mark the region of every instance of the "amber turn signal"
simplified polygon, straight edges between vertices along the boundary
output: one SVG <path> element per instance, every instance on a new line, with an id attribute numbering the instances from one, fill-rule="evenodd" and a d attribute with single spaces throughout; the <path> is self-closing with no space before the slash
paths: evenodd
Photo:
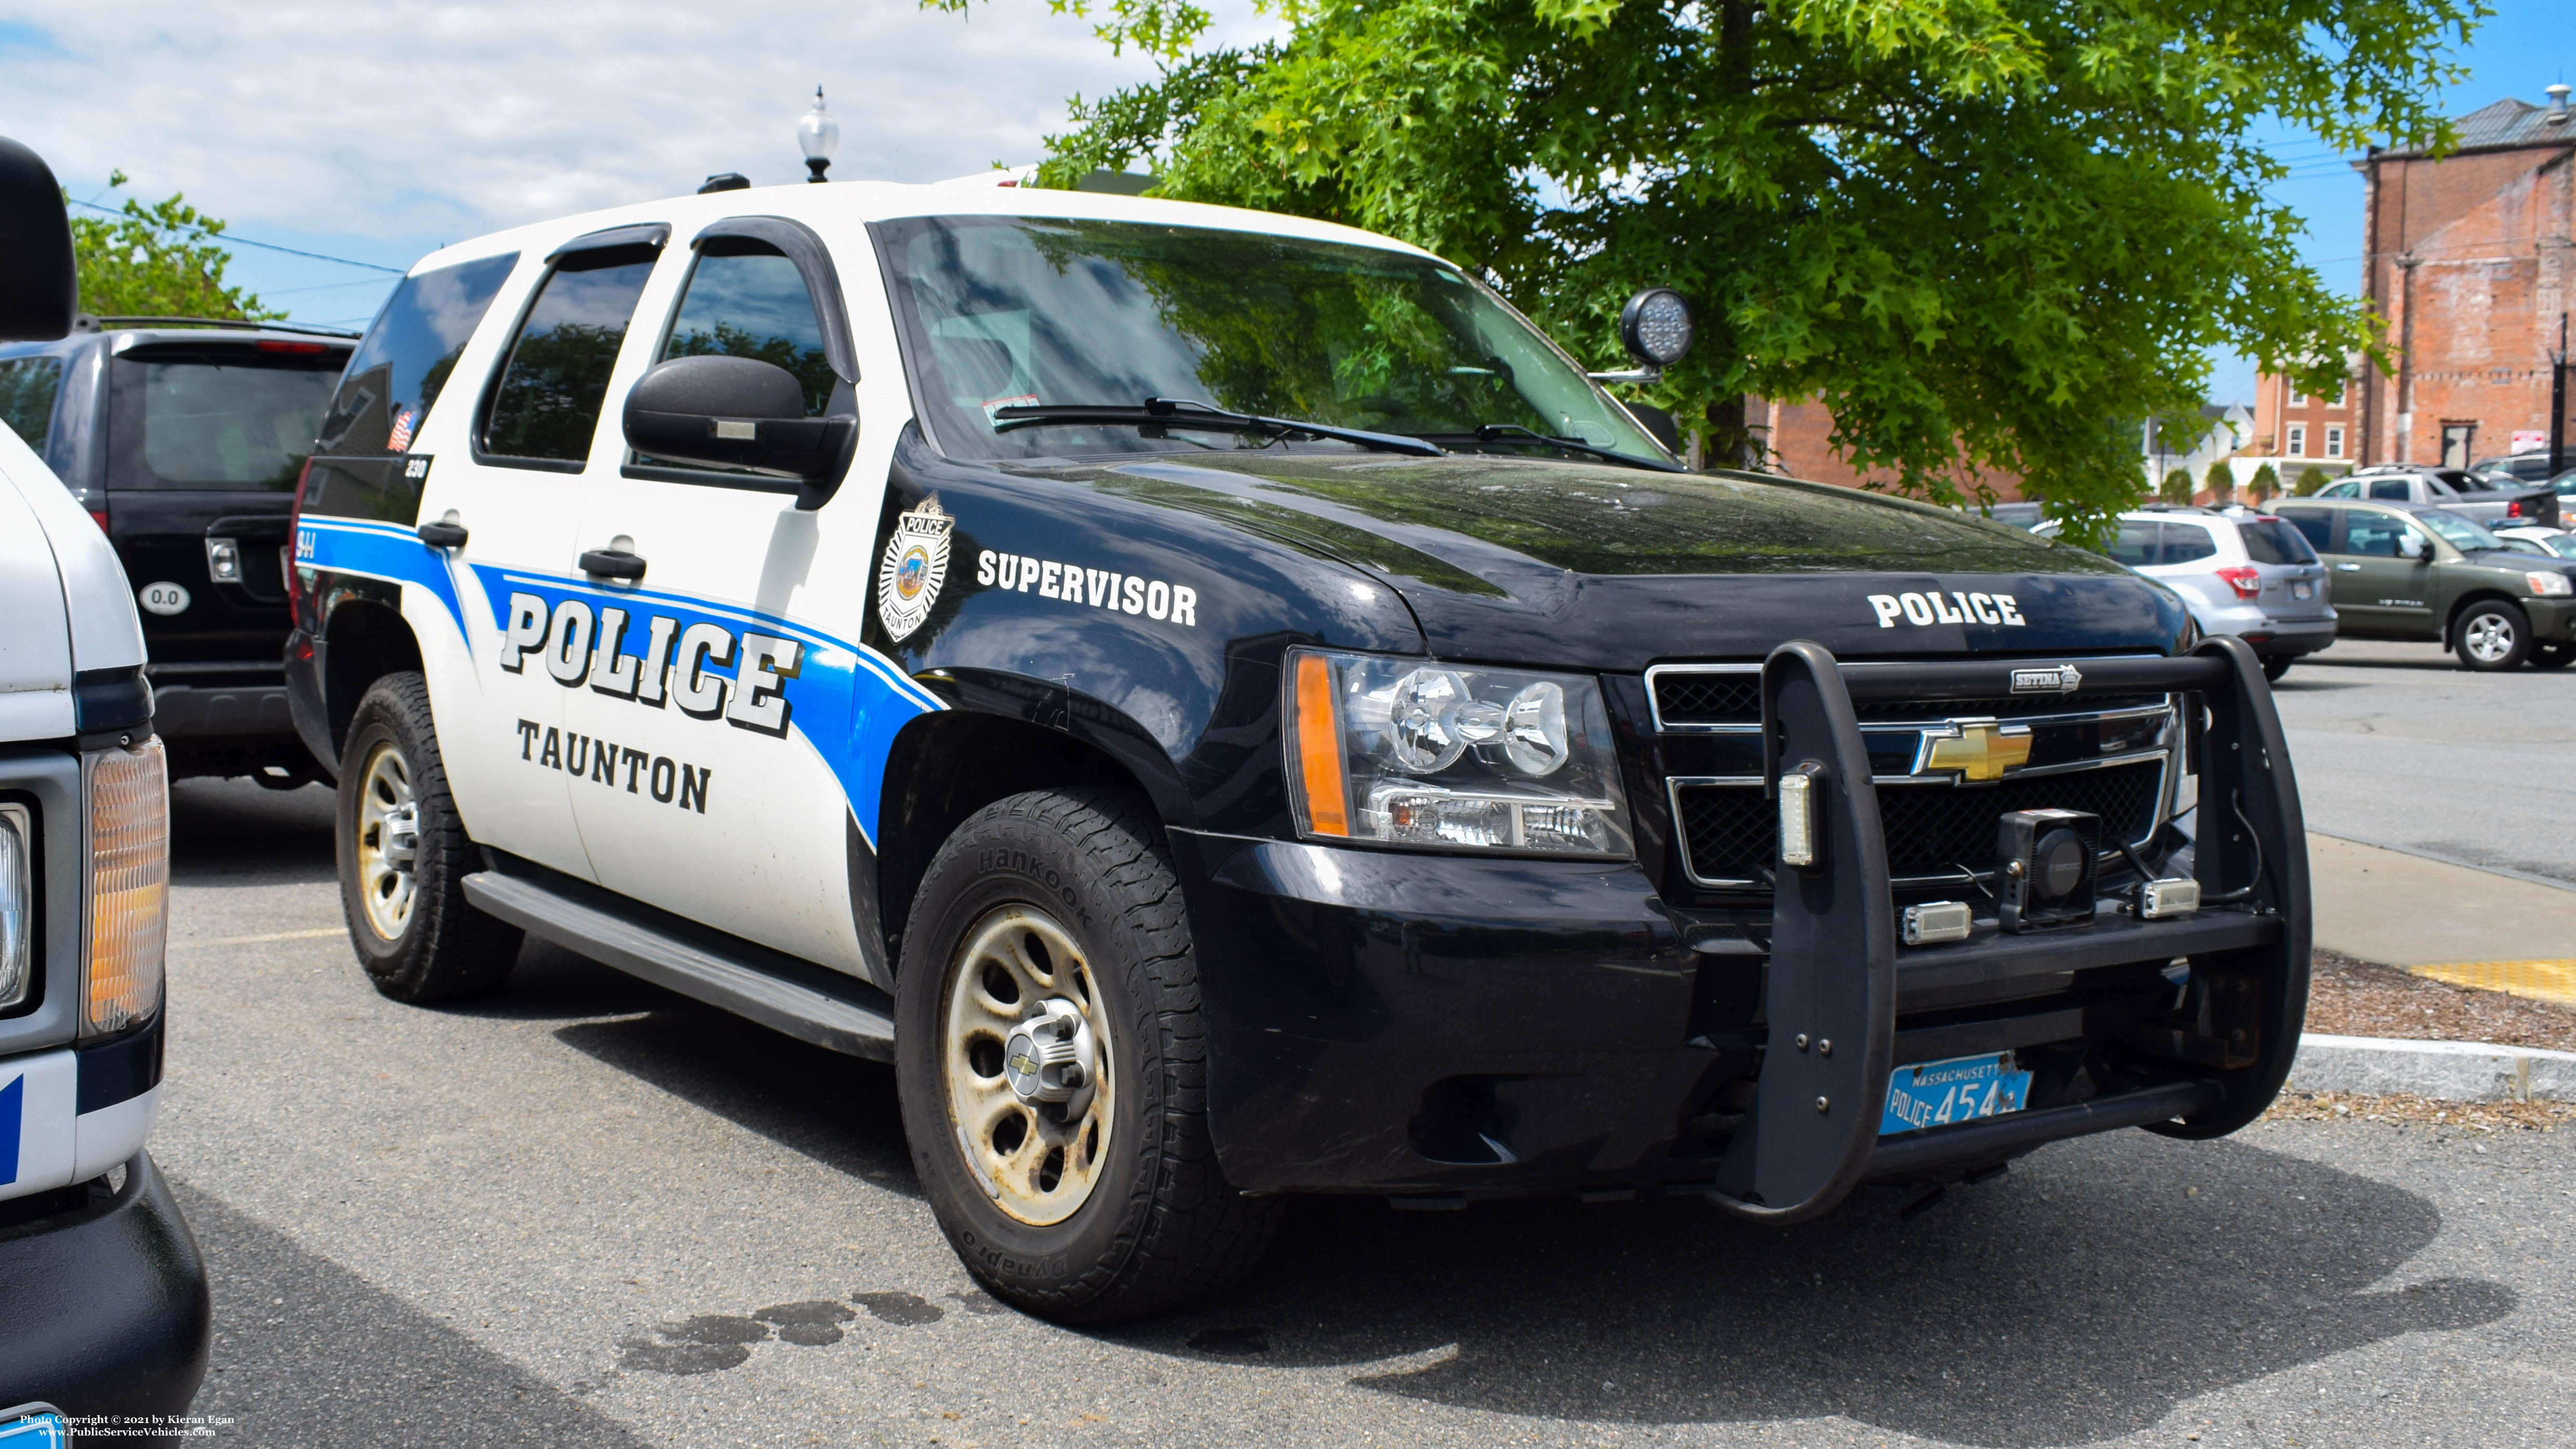
<path id="1" fill-rule="evenodd" d="M 1335 708 L 1332 664 L 1324 657 L 1305 653 L 1295 658 L 1295 715 L 1299 788 L 1305 830 L 1316 835 L 1347 837 L 1350 833 L 1347 776 L 1342 735 Z"/>
<path id="2" fill-rule="evenodd" d="M 140 1022 L 156 1010 L 162 991 L 166 937 L 168 866 L 168 792 L 164 750 L 157 737 L 138 746 L 109 748 L 86 756 L 90 804 L 89 939 L 84 975 L 85 1035 L 111 1034 Z"/>

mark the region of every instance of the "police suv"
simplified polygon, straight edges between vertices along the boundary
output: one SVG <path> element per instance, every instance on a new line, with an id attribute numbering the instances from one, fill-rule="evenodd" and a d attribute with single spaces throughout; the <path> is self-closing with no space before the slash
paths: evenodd
<path id="1" fill-rule="evenodd" d="M 957 1253 L 997 1296 L 1062 1321 L 1129 1318 L 1221 1289 L 1262 1253 L 1285 1193 L 1369 1193 L 1432 1208 L 1515 1194 L 1692 1194 L 1756 1220 L 1810 1218 L 1870 1181 L 1937 1189 L 2061 1137 L 2124 1126 L 2209 1138 L 2251 1121 L 2281 1084 L 2303 1013 L 2309 933 L 2300 807 L 2260 666 L 2238 640 L 2199 641 L 2175 595 L 2097 556 L 1928 506 L 1765 476 L 1696 473 L 1472 273 L 1392 239 L 1278 215 L 989 182 L 715 191 L 499 233 L 424 258 L 356 350 L 298 493 L 289 678 L 299 730 L 339 780 L 339 871 L 356 954 L 387 995 L 424 1002 L 493 991 L 529 932 L 817 1044 L 891 1062 L 921 1183 Z M 1641 359 L 1669 361 L 1688 338 L 1678 297 L 1647 293 L 1622 320 Z"/>

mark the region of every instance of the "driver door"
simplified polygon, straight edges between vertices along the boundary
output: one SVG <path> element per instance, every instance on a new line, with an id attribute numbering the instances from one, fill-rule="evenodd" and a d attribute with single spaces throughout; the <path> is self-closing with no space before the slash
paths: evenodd
<path id="1" fill-rule="evenodd" d="M 2397 638 L 2437 638 L 2432 567 L 2434 544 L 2428 534 L 2400 513 L 2358 508 L 2347 510 L 2341 550 L 2333 559 L 2335 606 L 2358 632 Z"/>

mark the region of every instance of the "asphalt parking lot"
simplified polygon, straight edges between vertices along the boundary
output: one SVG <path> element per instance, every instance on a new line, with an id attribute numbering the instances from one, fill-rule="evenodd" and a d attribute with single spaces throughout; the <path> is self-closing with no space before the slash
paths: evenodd
<path id="1" fill-rule="evenodd" d="M 2134 1131 L 2049 1148 L 1909 1222 L 1870 1195 L 1805 1228 L 1755 1229 L 1692 1202 L 1498 1205 L 1457 1214 L 1396 1214 L 1371 1201 L 1301 1203 L 1263 1272 L 1231 1301 L 1151 1325 L 1072 1333 L 1006 1311 L 974 1291 L 918 1200 L 886 1070 L 809 1049 L 545 946 L 530 946 L 506 994 L 469 1010 L 408 1009 L 373 993 L 341 940 L 326 793 L 196 781 L 177 787 L 168 1091 L 154 1144 L 213 1266 L 219 1343 L 197 1410 L 239 1444 L 1454 1444 L 2559 1445 L 2576 1408 L 2576 1289 L 2564 1229 L 2576 1212 L 2576 1132 L 2479 1134 L 2361 1122 L 2263 1124 L 2221 1144 L 2179 1144 Z M 2294 669 L 2282 697 L 2315 824 L 2570 875 L 2564 841 L 2523 840 L 2511 777 L 2570 729 L 2566 676 L 2473 677 L 2341 660 Z M 2419 804 L 2455 758 L 2472 770 L 2453 821 Z M 2379 814 L 2381 791 L 2418 799 Z"/>

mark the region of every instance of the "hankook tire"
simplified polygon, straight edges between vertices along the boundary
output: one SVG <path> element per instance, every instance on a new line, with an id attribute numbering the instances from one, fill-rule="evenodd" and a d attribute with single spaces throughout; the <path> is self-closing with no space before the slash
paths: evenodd
<path id="1" fill-rule="evenodd" d="M 1190 928 L 1157 819 L 1143 802 L 1102 790 L 1013 795 L 974 814 L 943 844 L 924 874 L 903 936 L 897 986 L 896 1065 L 905 1127 L 925 1196 L 960 1258 L 994 1296 L 1055 1322 L 1100 1324 L 1149 1315 L 1224 1291 L 1257 1264 L 1278 1223 L 1277 1201 L 1243 1197 L 1222 1176 L 1206 1120 L 1206 1047 Z"/>
<path id="2" fill-rule="evenodd" d="M 2455 628 L 2456 649 L 2462 664 L 2468 669 L 2484 672 L 2505 671 L 2519 667 L 2531 654 L 2532 638 L 2528 617 L 2519 606 L 2507 600 L 2489 599 L 2472 604 L 2461 616 Z"/>
<path id="3" fill-rule="evenodd" d="M 342 900 L 353 949 L 379 992 L 409 1004 L 468 1000 L 500 987 L 514 965 L 522 940 L 522 931 L 475 909 L 464 900 L 461 880 L 476 867 L 477 856 L 448 792 L 423 677 L 411 671 L 381 677 L 366 693 L 355 712 L 341 761 L 335 832 Z"/>

